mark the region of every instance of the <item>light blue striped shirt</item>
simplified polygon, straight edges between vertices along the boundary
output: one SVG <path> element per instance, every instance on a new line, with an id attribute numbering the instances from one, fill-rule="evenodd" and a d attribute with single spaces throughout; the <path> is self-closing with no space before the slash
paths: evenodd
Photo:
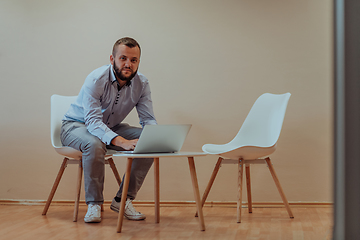
<path id="1" fill-rule="evenodd" d="M 153 125 L 157 124 L 153 111 L 150 88 L 149 83 L 146 77 L 138 72 L 131 81 L 130 87 L 125 85 L 118 91 L 118 84 L 114 75 L 112 65 L 110 64 L 101 67 L 95 70 L 88 75 L 75 102 L 71 106 L 63 118 L 63 120 L 77 121 L 85 123 L 89 132 L 97 137 L 106 144 L 110 145 L 112 139 L 118 135 L 110 129 L 122 122 L 135 106 L 137 111 L 141 125 Z"/>

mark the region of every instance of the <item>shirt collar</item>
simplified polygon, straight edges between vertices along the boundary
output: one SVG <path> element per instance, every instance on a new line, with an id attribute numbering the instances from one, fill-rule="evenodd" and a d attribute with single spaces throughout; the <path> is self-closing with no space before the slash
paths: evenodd
<path id="1" fill-rule="evenodd" d="M 115 81 L 118 82 L 115 76 L 113 67 L 110 63 L 110 79 L 113 84 Z"/>

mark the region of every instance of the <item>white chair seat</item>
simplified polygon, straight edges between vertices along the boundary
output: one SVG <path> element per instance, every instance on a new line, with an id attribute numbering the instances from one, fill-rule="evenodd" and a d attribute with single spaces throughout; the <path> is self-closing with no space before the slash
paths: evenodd
<path id="1" fill-rule="evenodd" d="M 243 160 L 257 159 L 261 157 L 267 156 L 273 153 L 276 149 L 276 145 L 269 147 L 247 146 L 238 147 L 238 148 L 230 147 L 223 145 L 209 144 L 207 144 L 202 147 L 203 151 L 210 154 L 214 154 L 219 155 L 225 158 L 236 159 L 242 158 Z"/>

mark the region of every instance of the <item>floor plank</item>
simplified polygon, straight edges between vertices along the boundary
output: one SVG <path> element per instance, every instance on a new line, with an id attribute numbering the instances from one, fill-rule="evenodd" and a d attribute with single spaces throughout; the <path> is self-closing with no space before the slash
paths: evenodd
<path id="1" fill-rule="evenodd" d="M 160 207 L 160 223 L 156 225 L 153 207 L 135 205 L 138 210 L 147 215 L 147 219 L 143 221 L 124 221 L 122 233 L 116 233 L 117 214 L 109 209 L 109 205 L 105 205 L 101 223 L 88 224 L 84 223 L 83 218 L 87 210 L 87 206 L 80 206 L 78 222 L 72 222 L 73 206 L 50 206 L 47 216 L 41 216 L 43 206 L 7 205 L 0 205 L 1 220 L 0 225 L 0 240 L 29 239 L 57 239 L 61 240 L 68 239 L 125 239 L 129 240 L 152 239 L 204 239 L 208 240 L 223 239 L 270 240 L 328 240 L 332 239 L 333 211 L 331 207 L 292 208 L 295 218 L 289 218 L 285 208 L 254 208 L 251 215 L 243 208 L 242 223 L 236 223 L 236 207 L 204 207 L 204 215 L 206 231 L 200 231 L 198 219 L 194 217 L 196 207 Z"/>

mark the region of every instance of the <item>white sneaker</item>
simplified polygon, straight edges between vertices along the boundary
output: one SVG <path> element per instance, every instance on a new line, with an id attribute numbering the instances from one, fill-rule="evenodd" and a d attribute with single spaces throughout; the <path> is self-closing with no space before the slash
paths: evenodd
<path id="1" fill-rule="evenodd" d="M 97 223 L 101 222 L 101 206 L 97 204 L 89 204 L 88 206 L 88 210 L 84 218 L 84 221 L 87 223 Z"/>
<path id="2" fill-rule="evenodd" d="M 144 220 L 146 217 L 147 216 L 137 211 L 136 210 L 132 204 L 132 200 L 128 199 L 127 199 L 125 204 L 125 208 L 124 215 L 127 219 L 132 220 Z M 112 201 L 111 207 L 110 205 L 111 210 L 118 212 L 119 212 L 120 206 L 120 202 L 116 202 L 114 198 Z"/>

